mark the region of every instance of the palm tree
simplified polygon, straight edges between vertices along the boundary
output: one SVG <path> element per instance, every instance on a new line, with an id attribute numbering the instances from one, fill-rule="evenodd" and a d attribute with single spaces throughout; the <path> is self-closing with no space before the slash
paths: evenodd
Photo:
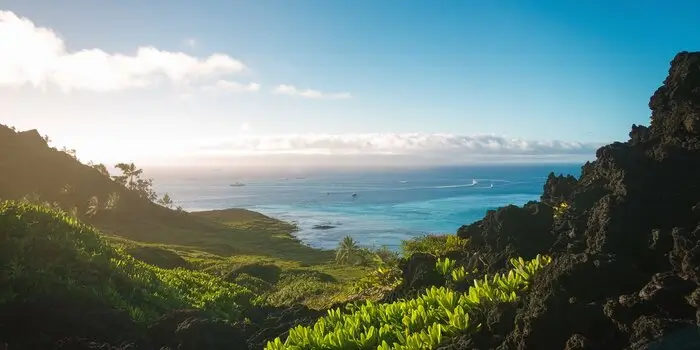
<path id="1" fill-rule="evenodd" d="M 338 247 L 336 251 L 336 263 L 340 264 L 343 263 L 354 262 L 357 260 L 359 251 L 360 249 L 356 241 L 352 237 L 348 235 L 340 242 Z"/>
<path id="2" fill-rule="evenodd" d="M 114 166 L 122 171 L 122 175 L 113 177 L 115 181 L 125 186 L 130 189 L 134 189 L 135 185 L 143 172 L 143 169 L 137 169 L 134 163 L 126 164 L 128 163 L 119 163 Z"/>

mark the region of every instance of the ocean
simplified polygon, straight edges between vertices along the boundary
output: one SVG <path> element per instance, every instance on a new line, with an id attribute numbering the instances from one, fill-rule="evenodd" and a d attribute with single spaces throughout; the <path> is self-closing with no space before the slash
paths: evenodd
<path id="1" fill-rule="evenodd" d="M 363 246 L 398 248 L 402 240 L 428 233 L 455 233 L 460 226 L 482 219 L 487 210 L 510 204 L 522 205 L 532 200 L 539 200 L 547 175 L 551 172 L 580 176 L 581 164 L 545 164 L 541 165 L 504 165 L 451 167 L 414 170 L 362 171 L 305 171 L 292 174 L 272 173 L 254 176 L 218 169 L 193 175 L 179 172 L 156 176 L 154 187 L 159 193 L 168 192 L 175 202 L 188 211 L 195 211 L 230 208 L 245 208 L 282 220 L 296 223 L 300 229 L 295 235 L 310 246 L 322 248 L 335 248 L 345 235 L 350 235 Z M 245 186 L 230 186 L 238 182 Z"/>

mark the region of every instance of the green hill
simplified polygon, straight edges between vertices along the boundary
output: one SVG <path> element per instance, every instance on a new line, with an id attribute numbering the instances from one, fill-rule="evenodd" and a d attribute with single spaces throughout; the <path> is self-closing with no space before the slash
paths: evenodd
<path id="1" fill-rule="evenodd" d="M 339 282 L 333 285 L 321 284 L 317 287 L 331 294 L 339 292 L 339 284 L 356 279 L 368 270 L 362 267 L 338 268 L 332 264 L 334 252 L 310 248 L 293 237 L 295 226 L 248 210 L 232 209 L 193 213 L 175 210 L 159 205 L 118 183 L 98 167 L 83 164 L 68 152 L 51 148 L 37 130 L 19 132 L 0 124 L 0 149 L 8 151 L 0 153 L 0 199 L 13 200 L 27 198 L 36 203 L 44 203 L 71 213 L 74 217 L 106 234 L 110 241 L 117 244 L 142 259 L 161 266 L 162 254 L 170 254 L 173 259 L 185 259 L 178 265 L 195 267 L 226 276 L 237 269 L 249 265 L 274 265 L 283 270 L 296 269 L 317 271 L 330 277 L 325 279 Z M 106 203 L 113 197 L 118 199 L 107 208 Z M 97 209 L 90 213 L 96 203 Z"/>

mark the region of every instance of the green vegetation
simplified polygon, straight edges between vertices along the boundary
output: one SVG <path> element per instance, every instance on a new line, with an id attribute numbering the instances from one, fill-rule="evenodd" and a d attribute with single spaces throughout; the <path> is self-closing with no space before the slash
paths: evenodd
<path id="1" fill-rule="evenodd" d="M 551 260 L 543 256 L 525 263 L 522 259 L 510 260 L 514 268 L 506 273 L 474 279 L 475 271 L 468 271 L 447 257 L 467 250 L 469 241 L 453 235 L 428 235 L 403 242 L 399 252 L 363 247 L 352 237 L 346 236 L 334 250 L 315 249 L 305 245 L 294 236 L 295 226 L 249 210 L 233 209 L 188 213 L 177 207 L 168 193 L 159 196 L 153 189 L 153 182 L 134 163 L 120 163 L 115 166 L 121 173 L 111 177 L 104 164 L 79 164 L 74 150 L 62 149 L 70 158 L 48 147 L 49 137 L 45 137 L 39 146 L 28 150 L 31 165 L 24 169 L 9 166 L 5 182 L 0 184 L 0 196 L 11 199 L 0 204 L 0 304 L 37 300 L 50 296 L 64 296 L 97 303 L 127 312 L 134 321 L 143 326 L 151 325 L 158 317 L 175 309 L 194 308 L 230 321 L 241 321 L 250 308 L 303 304 L 316 309 L 327 309 L 335 304 L 352 302 L 345 312 L 336 307 L 312 326 L 292 328 L 284 342 L 279 337 L 268 344 L 267 349 L 429 349 L 444 343 L 450 337 L 470 334 L 479 329 L 485 309 L 499 303 L 515 301 L 527 288 L 533 275 Z M 413 299 L 384 303 L 377 303 L 402 284 L 403 273 L 398 262 L 418 252 L 439 257 L 435 267 L 445 278 L 445 286 L 431 288 Z M 18 163 L 23 156 L 13 153 L 4 155 L 1 161 L 8 164 Z M 555 217 L 561 217 L 570 208 L 563 202 L 555 210 Z M 49 170 L 54 176 L 42 176 Z"/>
<path id="2" fill-rule="evenodd" d="M 135 163 L 119 163 L 114 166 L 121 171 L 122 175 L 113 176 L 114 181 L 139 194 L 141 197 L 150 201 L 157 201 L 157 194 L 152 190 L 153 179 L 149 178 L 145 179 L 141 178 L 144 170 L 136 168 Z"/>
<path id="3" fill-rule="evenodd" d="M 451 234 L 443 235 L 428 234 L 420 237 L 416 237 L 412 239 L 403 241 L 401 247 L 404 257 L 409 257 L 414 254 L 419 253 L 425 253 L 437 256 L 443 256 L 451 252 L 462 251 L 468 246 L 468 240 Z"/>
<path id="4" fill-rule="evenodd" d="M 336 262 L 339 264 L 354 264 L 356 265 L 362 263 L 362 258 L 360 255 L 360 248 L 355 240 L 350 236 L 346 236 L 339 244 L 338 248 L 336 250 Z"/>
<path id="5" fill-rule="evenodd" d="M 282 306 L 300 303 L 316 309 L 326 308 L 335 303 L 345 301 L 354 296 L 353 283 L 371 271 L 371 267 L 364 265 L 339 265 L 335 263 L 334 251 L 315 249 L 304 245 L 292 235 L 296 226 L 251 211 L 240 209 L 230 209 L 202 212 L 187 213 L 195 218 L 221 224 L 219 230 L 212 234 L 190 233 L 199 237 L 199 241 L 184 245 L 162 244 L 146 244 L 113 236 L 107 237 L 112 243 L 127 250 L 142 247 L 148 247 L 170 252 L 183 258 L 192 268 L 247 287 L 259 294 L 258 300 L 274 306 Z"/>
<path id="6" fill-rule="evenodd" d="M 402 271 L 398 268 L 399 254 L 391 251 L 384 247 L 372 252 L 372 263 L 376 268 L 356 282 L 353 286 L 354 297 L 361 300 L 379 300 L 392 291 L 402 283 Z"/>
<path id="7" fill-rule="evenodd" d="M 567 213 L 570 208 L 570 205 L 566 202 L 561 202 L 560 204 L 553 207 L 554 211 L 553 215 L 555 219 L 561 218 L 563 215 Z"/>
<path id="8" fill-rule="evenodd" d="M 98 301 L 129 313 L 134 320 L 141 323 L 149 323 L 168 310 L 189 307 L 197 308 L 227 319 L 236 319 L 246 307 L 250 305 L 253 294 L 245 288 L 205 273 L 180 269 L 166 270 L 139 261 L 119 249 L 115 249 L 96 231 L 63 212 L 29 203 L 6 201 L 0 204 L 0 265 L 6 267 L 0 271 L 0 283 L 3 287 L 0 297 L 0 304 L 18 300 L 38 298 L 49 295 L 69 294 Z"/>
<path id="9" fill-rule="evenodd" d="M 329 310 L 328 315 L 320 319 L 311 327 L 298 326 L 290 330 L 288 337 L 283 343 L 279 337 L 268 343 L 266 350 L 301 349 L 433 349 L 442 344 L 447 338 L 464 334 L 469 334 L 479 329 L 481 325 L 475 322 L 471 315 L 479 315 L 485 308 L 500 303 L 517 301 L 519 294 L 526 290 L 534 274 L 540 269 L 551 262 L 551 258 L 540 256 L 526 263 L 522 258 L 510 260 L 514 268 L 505 274 L 497 274 L 492 277 L 486 276 L 480 280 L 474 280 L 467 293 L 460 293 L 444 287 L 432 287 L 416 298 L 389 303 L 379 304 L 370 301 L 349 307 L 347 313 L 343 313 L 340 308 Z M 454 261 L 442 260 L 436 267 L 446 275 L 454 270 Z"/>

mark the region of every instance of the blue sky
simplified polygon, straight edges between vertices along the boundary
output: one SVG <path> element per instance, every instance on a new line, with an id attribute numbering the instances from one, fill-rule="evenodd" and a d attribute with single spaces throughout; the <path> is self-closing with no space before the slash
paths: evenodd
<path id="1" fill-rule="evenodd" d="M 510 155 L 527 154 L 591 155 L 597 144 L 626 139 L 631 123 L 648 124 L 648 98 L 664 79 L 675 52 L 700 48 L 696 24 L 700 3 L 689 1 L 597 1 L 575 2 L 549 1 L 431 1 L 362 0 L 348 1 L 177 1 L 3 0 L 0 8 L 40 27 L 51 29 L 66 44 L 61 57 L 88 49 L 98 49 L 109 55 L 137 56 L 137 47 L 149 47 L 202 60 L 217 52 L 232 60 L 208 76 L 209 87 L 188 82 L 148 84 L 140 80 L 115 79 L 115 72 L 98 71 L 111 78 L 110 89 L 96 89 L 100 75 L 91 72 L 90 78 L 61 90 L 55 82 L 76 73 L 74 68 L 46 74 L 42 84 L 27 78 L 0 79 L 0 90 L 11 102 L 0 113 L 2 122 L 25 128 L 36 128 L 93 159 L 123 157 L 138 159 L 147 152 L 152 159 L 167 152 L 219 148 L 216 158 L 229 151 L 264 155 L 289 153 L 328 154 L 343 153 L 410 154 L 420 147 L 445 155 L 445 147 L 482 156 L 503 150 Z M 493 134 L 508 146 L 484 153 L 482 134 Z M 513 139 L 525 140 L 527 147 L 513 146 Z M 15 59 L 25 65 L 34 61 L 18 55 Z M 16 70 L 30 71 L 15 61 Z M 163 60 L 158 69 L 174 65 Z M 234 61 L 246 66 L 237 70 Z M 304 135 L 311 135 L 313 146 Z M 214 84 L 223 80 L 230 85 Z"/>

